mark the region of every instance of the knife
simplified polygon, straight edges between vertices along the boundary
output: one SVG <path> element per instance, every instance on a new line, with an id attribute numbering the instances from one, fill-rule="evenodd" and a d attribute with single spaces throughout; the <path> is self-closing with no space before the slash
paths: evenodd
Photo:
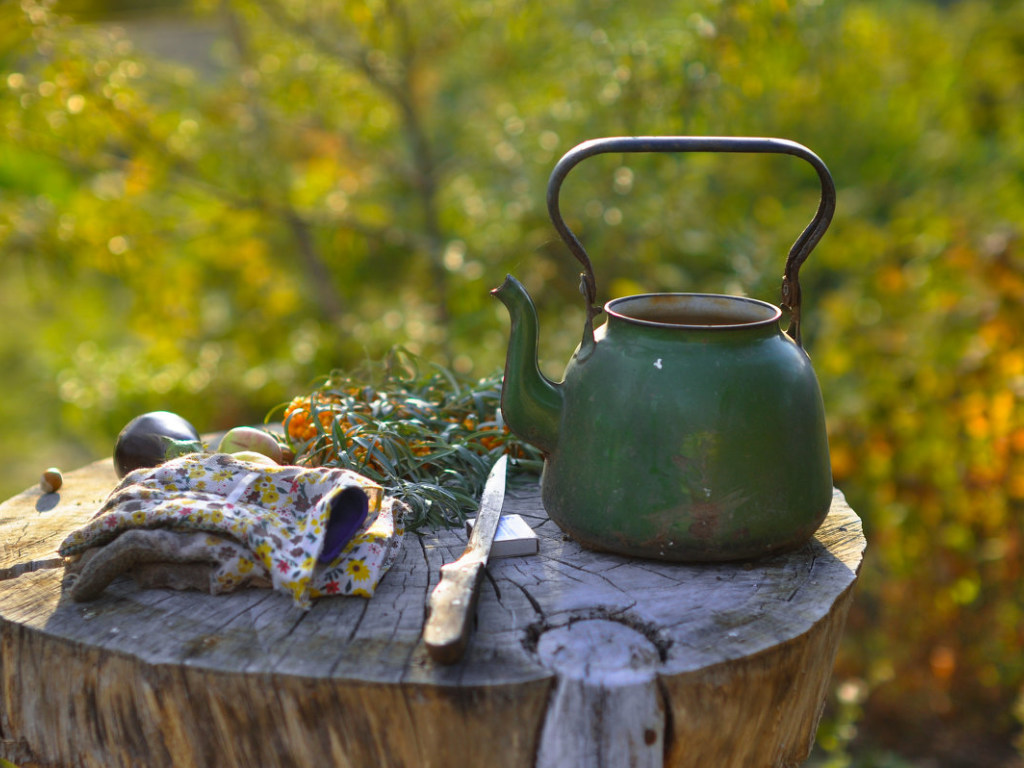
<path id="1" fill-rule="evenodd" d="M 489 555 L 500 517 L 505 494 L 507 455 L 503 455 L 494 464 L 488 476 L 481 499 L 478 515 L 466 548 L 458 560 L 441 566 L 441 578 L 430 595 L 428 606 L 428 617 L 424 629 L 423 638 L 432 660 L 444 664 L 452 664 L 461 658 L 469 639 L 471 618 L 475 611 L 478 589 Z"/>

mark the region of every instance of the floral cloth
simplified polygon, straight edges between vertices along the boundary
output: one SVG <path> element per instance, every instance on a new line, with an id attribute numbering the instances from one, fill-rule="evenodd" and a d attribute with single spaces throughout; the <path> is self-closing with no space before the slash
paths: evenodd
<path id="1" fill-rule="evenodd" d="M 82 555 L 99 556 L 102 548 L 127 531 L 150 531 L 149 541 L 167 552 L 167 563 L 203 562 L 211 564 L 209 591 L 216 595 L 244 585 L 268 585 L 291 596 L 297 605 L 308 609 L 311 599 L 327 595 L 372 596 L 380 579 L 397 557 L 402 543 L 404 504 L 384 495 L 380 486 L 350 470 L 266 465 L 219 454 L 192 454 L 126 475 L 88 524 L 68 536 L 58 550 L 63 557 Z"/>

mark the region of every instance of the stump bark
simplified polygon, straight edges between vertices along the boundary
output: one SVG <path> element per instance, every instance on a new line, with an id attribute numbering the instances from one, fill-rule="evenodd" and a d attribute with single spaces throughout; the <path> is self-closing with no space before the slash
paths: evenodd
<path id="1" fill-rule="evenodd" d="M 432 663 L 421 640 L 426 601 L 444 563 L 457 558 L 466 544 L 464 531 L 450 530 L 407 536 L 402 555 L 371 598 L 321 598 L 308 613 L 294 608 L 288 597 L 259 589 L 223 595 L 140 589 L 129 579 L 117 579 L 95 603 L 74 603 L 62 589 L 63 565 L 55 550 L 66 534 L 89 519 L 116 482 L 109 459 L 68 473 L 59 494 L 30 489 L 0 505 L 0 755 L 20 766 L 203 768 L 322 766 L 469 766 L 567 768 L 574 766 L 797 766 L 809 755 L 865 543 L 859 519 L 836 491 L 828 518 L 810 542 L 794 552 L 746 564 L 686 565 L 633 559 L 583 550 L 548 520 L 535 485 L 510 489 L 504 510 L 525 516 L 541 538 L 539 555 L 491 560 L 479 600 L 477 625 L 462 662 L 448 667 Z"/>

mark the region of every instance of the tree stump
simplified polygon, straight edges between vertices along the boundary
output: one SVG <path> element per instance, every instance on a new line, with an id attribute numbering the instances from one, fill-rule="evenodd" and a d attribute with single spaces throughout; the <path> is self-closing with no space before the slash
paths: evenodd
<path id="1" fill-rule="evenodd" d="M 837 491 L 828 518 L 812 540 L 797 551 L 747 564 L 684 565 L 634 559 L 583 550 L 546 517 L 536 486 L 510 488 L 504 510 L 524 515 L 541 538 L 539 555 L 491 560 L 479 600 L 477 625 L 464 658 L 452 667 L 433 664 L 421 641 L 425 604 L 443 563 L 459 557 L 467 539 L 461 530 L 408 535 L 401 557 L 371 598 L 325 598 L 303 613 L 284 595 L 253 589 L 220 596 L 138 588 L 131 579 L 117 579 L 95 603 L 74 603 L 62 590 L 63 566 L 55 550 L 66 534 L 89 519 L 116 482 L 109 459 L 67 474 L 58 494 L 30 489 L 0 505 L 0 755 L 20 766 L 218 768 L 317 766 L 571 768 L 575 766 L 795 766 L 807 759 L 865 544 L 859 519 Z"/>

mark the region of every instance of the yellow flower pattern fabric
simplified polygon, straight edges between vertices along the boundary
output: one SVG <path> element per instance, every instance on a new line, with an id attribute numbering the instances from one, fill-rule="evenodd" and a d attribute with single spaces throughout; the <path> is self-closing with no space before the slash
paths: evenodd
<path id="1" fill-rule="evenodd" d="M 168 552 L 167 561 L 211 564 L 209 591 L 217 595 L 244 586 L 269 586 L 290 596 L 298 606 L 308 608 L 312 598 L 334 595 L 372 596 L 380 579 L 397 558 L 403 541 L 405 505 L 385 494 L 379 485 L 347 469 L 274 466 L 241 460 L 229 454 L 194 454 L 171 460 L 155 468 L 138 470 L 125 476 L 88 524 L 68 535 L 58 552 L 65 558 L 94 553 L 127 531 L 144 532 L 150 543 Z"/>

